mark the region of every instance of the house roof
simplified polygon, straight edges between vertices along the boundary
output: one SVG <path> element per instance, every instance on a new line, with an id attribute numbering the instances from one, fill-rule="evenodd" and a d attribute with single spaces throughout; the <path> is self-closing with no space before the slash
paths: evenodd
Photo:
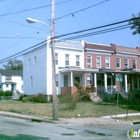
<path id="1" fill-rule="evenodd" d="M 21 70 L 0 70 L 0 74 L 4 76 L 23 76 L 23 71 Z"/>

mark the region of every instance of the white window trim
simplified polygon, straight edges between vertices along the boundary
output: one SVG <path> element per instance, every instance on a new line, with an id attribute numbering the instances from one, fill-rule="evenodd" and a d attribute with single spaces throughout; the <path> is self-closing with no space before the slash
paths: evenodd
<path id="1" fill-rule="evenodd" d="M 133 60 L 135 60 L 136 66 L 135 70 L 136 68 L 137 70 L 137 59 L 132 59 L 132 67 L 133 65 Z"/>
<path id="2" fill-rule="evenodd" d="M 110 68 L 110 57 L 105 57 L 105 68 Z M 106 59 L 109 59 L 109 67 L 106 67 Z"/>
<path id="3" fill-rule="evenodd" d="M 127 60 L 128 64 L 127 68 L 129 68 L 129 59 L 128 58 L 125 58 L 124 61 L 124 66 L 126 69 L 125 65 L 125 59 L 128 59 Z"/>
<path id="4" fill-rule="evenodd" d="M 93 79 L 92 75 L 87 75 L 87 85 L 92 85 L 93 81 L 92 80 Z M 91 77 L 90 81 L 91 81 L 91 84 L 88 84 L 88 77 Z"/>
<path id="5" fill-rule="evenodd" d="M 28 62 L 28 70 L 32 69 L 31 68 L 31 59 L 29 57 Z"/>
<path id="6" fill-rule="evenodd" d="M 117 59 L 118 57 L 119 58 L 119 62 L 120 66 L 118 67 L 116 65 L 116 69 L 117 68 L 121 68 L 121 58 L 119 57 L 118 56 L 116 59 L 116 63 L 117 65 Z"/>
<path id="7" fill-rule="evenodd" d="M 86 58 L 86 66 L 88 67 L 92 67 L 92 56 L 91 55 L 87 55 Z M 87 57 L 90 56 L 91 63 L 88 63 L 87 61 Z"/>
<path id="8" fill-rule="evenodd" d="M 69 58 L 70 54 L 65 54 L 65 66 L 69 66 L 70 65 L 70 56 Z M 69 63 L 69 65 L 66 65 L 66 61 L 68 61 Z M 68 55 L 68 60 L 66 60 L 66 55 Z"/>
<path id="9" fill-rule="evenodd" d="M 80 59 L 80 55 L 77 55 L 76 54 L 76 58 L 78 56 L 79 58 L 79 60 L 78 61 L 76 59 L 76 63 L 77 65 L 77 61 L 78 62 L 79 62 L 79 65 L 78 66 L 76 65 L 78 67 L 80 66 Z"/>
<path id="10" fill-rule="evenodd" d="M 101 56 L 100 56 L 96 56 L 96 68 L 100 68 L 101 68 Z M 99 57 L 100 59 L 100 66 L 98 67 L 97 64 L 97 58 Z"/>
<path id="11" fill-rule="evenodd" d="M 34 56 L 34 60 L 33 64 L 36 64 L 36 56 Z"/>

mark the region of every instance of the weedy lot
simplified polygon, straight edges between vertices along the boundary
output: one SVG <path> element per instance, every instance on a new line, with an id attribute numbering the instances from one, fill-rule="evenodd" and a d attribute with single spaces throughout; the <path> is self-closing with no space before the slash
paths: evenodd
<path id="1" fill-rule="evenodd" d="M 76 108 L 72 110 L 67 108 L 66 104 L 62 104 L 58 103 L 58 114 L 59 118 L 63 118 L 80 117 L 98 117 L 110 115 L 115 115 L 116 113 L 116 105 L 115 103 L 111 103 L 101 102 L 100 103 L 88 102 L 85 104 L 84 102 L 80 102 L 76 104 Z M 52 117 L 52 103 L 40 103 L 26 102 L 11 100 L 2 100 L 4 101 L 0 101 L 0 110 L 2 111 L 6 111 L 18 113 L 25 114 L 32 114 L 36 115 Z M 118 114 L 125 114 L 127 111 L 127 105 L 119 105 L 118 112 Z M 131 113 L 135 113 L 140 112 L 133 109 L 129 109 L 128 112 Z"/>

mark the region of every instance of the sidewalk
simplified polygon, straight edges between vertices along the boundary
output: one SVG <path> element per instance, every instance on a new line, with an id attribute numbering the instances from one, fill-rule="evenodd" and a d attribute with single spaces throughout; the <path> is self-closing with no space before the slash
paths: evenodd
<path id="1" fill-rule="evenodd" d="M 133 123 L 129 121 L 125 121 L 119 120 L 120 121 L 115 121 L 115 119 L 111 119 L 111 117 L 114 115 L 110 116 L 105 116 L 97 118 L 59 118 L 59 120 L 57 121 L 52 120 L 52 118 L 50 117 L 43 116 L 27 115 L 15 113 L 10 112 L 0 111 L 0 115 L 8 116 L 11 117 L 15 117 L 23 119 L 32 120 L 30 121 L 45 122 L 59 124 L 76 125 L 94 125 L 98 126 L 103 125 L 114 125 L 127 124 L 131 124 Z M 134 115 L 132 116 L 139 115 L 140 115 L 140 113 L 134 113 L 132 114 L 128 114 L 130 115 Z M 127 114 L 122 114 L 117 116 L 121 116 L 125 117 L 126 115 Z"/>

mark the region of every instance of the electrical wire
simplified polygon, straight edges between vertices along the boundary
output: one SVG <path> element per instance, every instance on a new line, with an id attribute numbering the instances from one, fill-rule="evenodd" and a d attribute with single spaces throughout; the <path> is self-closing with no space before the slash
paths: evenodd
<path id="1" fill-rule="evenodd" d="M 102 1 L 98 3 L 87 7 L 76 11 L 65 15 L 54 19 L 57 20 L 58 20 L 68 16 L 73 15 L 80 12 L 87 10 L 91 8 L 102 4 L 110 0 L 105 0 L 103 1 Z"/>
<path id="2" fill-rule="evenodd" d="M 87 36 L 95 35 L 109 32 L 120 30 L 124 29 L 129 28 L 133 25 L 129 24 L 125 24 L 127 25 L 122 25 L 117 27 L 113 27 L 109 29 L 106 29 L 98 31 L 85 34 L 79 35 L 80 36 L 75 36 L 63 39 L 61 40 L 70 39 L 75 39 Z M 115 23 L 110 24 L 97 27 L 92 28 L 85 30 L 71 33 L 58 36 L 55 37 L 55 39 L 59 37 L 63 37 L 68 35 L 77 34 L 80 32 L 80 33 L 83 32 L 90 31 L 88 30 L 98 29 L 114 25 L 123 23 L 127 21 L 127 22 L 133 20 L 131 19 L 135 20 L 133 19 L 138 19 L 139 17 L 135 18 L 133 18 L 122 21 Z M 0 64 L 5 62 L 12 58 L 16 58 L 17 56 L 21 55 L 27 51 L 36 47 L 39 45 L 40 45 L 46 42 L 46 40 L 42 42 L 37 44 L 22 51 L 8 57 L 1 60 L 0 59 Z"/>
<path id="3" fill-rule="evenodd" d="M 29 9 L 18 11 L 5 14 L 1 14 L 0 17 L 5 16 L 12 15 L 13 14 L 17 14 L 29 11 L 36 10 L 44 8 L 49 7 L 52 5 L 50 4 L 48 5 L 42 6 Z M 64 4 L 62 3 L 73 1 L 75 0 L 67 0 L 67 1 L 55 3 L 55 5 Z"/>

